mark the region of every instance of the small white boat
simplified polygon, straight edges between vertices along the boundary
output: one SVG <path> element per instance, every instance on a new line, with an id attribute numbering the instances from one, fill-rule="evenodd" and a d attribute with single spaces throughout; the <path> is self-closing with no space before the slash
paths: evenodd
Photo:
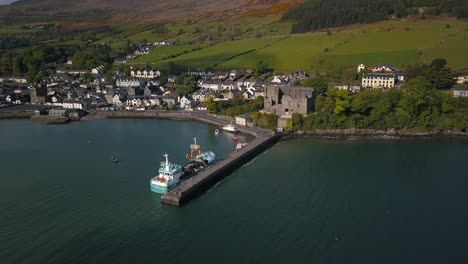
<path id="1" fill-rule="evenodd" d="M 220 128 L 226 131 L 233 132 L 238 132 L 238 130 L 234 125 L 230 124 L 224 126 L 223 126 Z"/>
<path id="2" fill-rule="evenodd" d="M 219 134 L 219 130 L 217 129 L 215 129 L 214 134 L 217 135 Z"/>
<path id="3" fill-rule="evenodd" d="M 248 146 L 250 144 L 246 143 L 238 143 L 236 146 L 236 151 L 238 151 Z"/>

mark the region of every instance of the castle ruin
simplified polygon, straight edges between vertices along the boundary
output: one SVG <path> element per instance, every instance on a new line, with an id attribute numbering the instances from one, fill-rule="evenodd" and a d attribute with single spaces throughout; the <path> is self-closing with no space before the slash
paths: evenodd
<path id="1" fill-rule="evenodd" d="M 295 113 L 306 115 L 312 111 L 313 107 L 314 100 L 313 96 L 314 88 L 287 86 L 267 86 L 266 89 L 264 103 L 264 111 L 269 113 L 273 113 L 278 116 L 291 115 Z"/>

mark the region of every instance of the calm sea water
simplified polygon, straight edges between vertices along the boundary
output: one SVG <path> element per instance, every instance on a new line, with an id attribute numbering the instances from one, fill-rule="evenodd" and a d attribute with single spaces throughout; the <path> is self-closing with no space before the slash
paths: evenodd
<path id="1" fill-rule="evenodd" d="M 165 153 L 175 162 L 181 163 L 194 136 L 205 150 L 214 150 L 220 157 L 233 150 L 234 144 L 226 133 L 215 137 L 213 127 L 197 123 L 159 120 L 107 120 L 77 123 L 61 126 L 50 126 L 25 120 L 0 121 L 0 263 L 468 263 L 468 175 L 466 171 L 468 143 L 462 141 L 412 140 L 392 141 L 331 141 L 312 139 L 298 139 L 281 142 L 182 208 L 161 205 L 159 196 L 149 191 L 149 183 Z M 110 159 L 114 153 L 122 159 L 120 166 L 113 164 Z"/>

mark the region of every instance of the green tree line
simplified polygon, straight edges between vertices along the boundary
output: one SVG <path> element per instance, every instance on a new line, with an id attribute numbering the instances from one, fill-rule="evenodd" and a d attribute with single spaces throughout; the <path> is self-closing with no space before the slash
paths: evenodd
<path id="1" fill-rule="evenodd" d="M 329 89 L 325 95 L 318 95 L 315 101 L 315 113 L 304 118 L 295 117 L 292 125 L 303 130 L 322 129 L 342 129 L 347 128 L 370 129 L 379 129 L 383 130 L 392 129 L 424 131 L 435 131 L 455 129 L 460 130 L 466 130 L 468 123 L 465 110 L 462 106 L 462 99 L 452 97 L 448 92 L 436 89 L 435 85 L 424 76 L 419 76 L 410 80 L 399 89 L 393 89 L 388 91 L 378 90 L 365 90 L 356 94 L 351 94 L 345 90 Z"/>
<path id="2" fill-rule="evenodd" d="M 429 7 L 426 12 L 432 15 L 438 15 L 442 13 L 448 13 L 461 19 L 467 17 L 468 7 L 468 1 L 464 0 L 355 0 L 351 1 L 347 0 L 310 0 L 293 9 L 284 15 L 283 19 L 293 19 L 298 21 L 292 28 L 292 33 L 302 33 L 315 30 L 359 23 L 369 23 L 386 19 L 390 16 L 403 17 L 407 16 L 411 10 L 419 14 L 417 7 Z"/>
<path id="3" fill-rule="evenodd" d="M 209 113 L 226 115 L 230 116 L 234 116 L 243 114 L 256 112 L 263 109 L 264 98 L 260 96 L 253 100 L 237 99 L 230 100 L 224 101 L 215 101 L 211 98 L 205 101 L 205 105 Z"/>

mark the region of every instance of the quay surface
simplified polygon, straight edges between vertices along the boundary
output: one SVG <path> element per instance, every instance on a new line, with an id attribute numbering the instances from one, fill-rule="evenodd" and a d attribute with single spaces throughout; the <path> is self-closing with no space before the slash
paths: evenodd
<path id="1" fill-rule="evenodd" d="M 275 134 L 270 131 L 262 129 L 249 127 L 237 126 L 240 133 L 251 135 L 256 138 L 246 147 L 237 152 L 233 152 L 209 167 L 199 172 L 194 176 L 182 182 L 180 185 L 161 197 L 162 203 L 180 207 L 186 202 L 200 194 L 208 188 L 212 186 L 221 179 L 227 176 L 235 170 L 249 161 L 276 143 L 285 134 L 281 133 Z M 140 112 L 118 111 L 101 111 L 96 114 L 98 115 L 110 118 L 157 118 L 179 120 L 193 120 L 218 126 L 230 124 L 231 120 L 224 119 L 216 116 L 201 112 L 169 111 L 150 111 Z"/>

